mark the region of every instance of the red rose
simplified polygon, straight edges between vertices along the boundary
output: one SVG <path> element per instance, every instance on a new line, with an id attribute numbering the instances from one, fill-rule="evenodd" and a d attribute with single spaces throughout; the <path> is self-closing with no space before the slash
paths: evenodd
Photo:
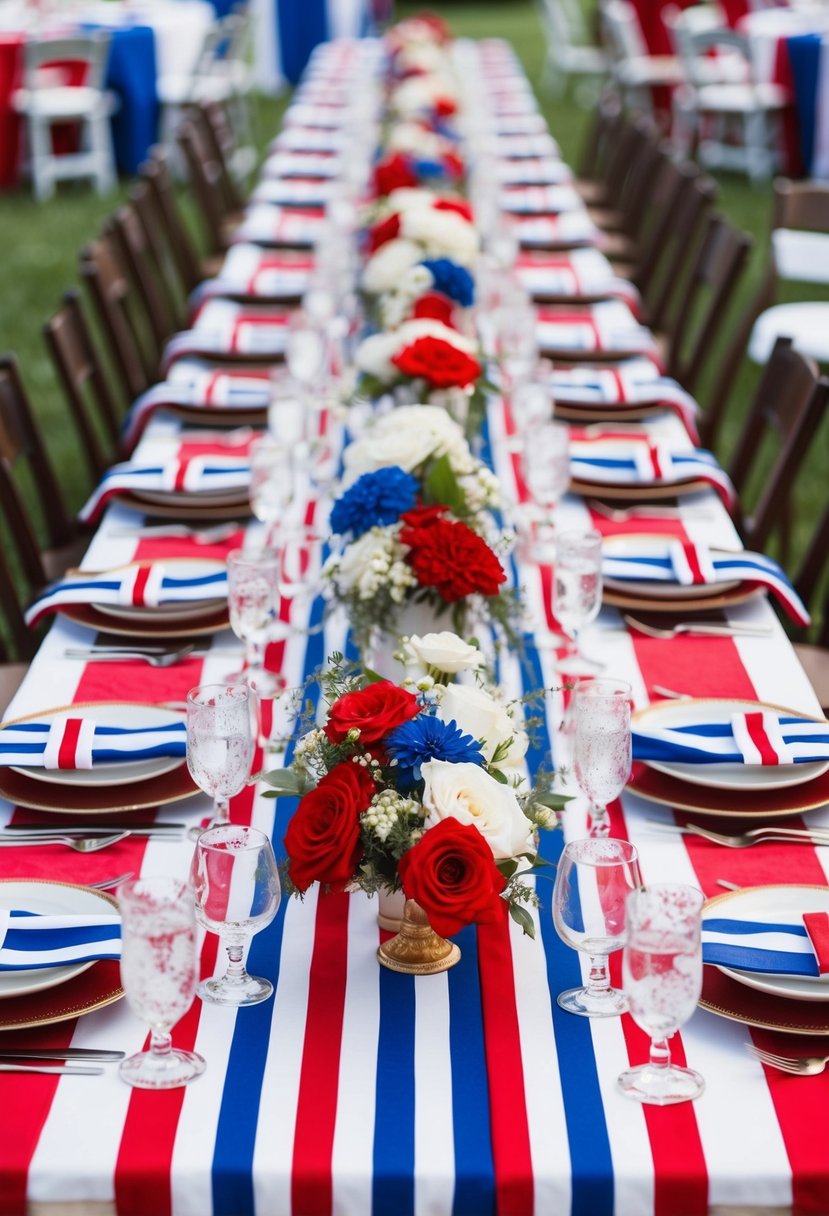
<path id="1" fill-rule="evenodd" d="M 467 202 L 456 199 L 443 198 L 436 201 L 433 205 L 433 209 L 444 211 L 455 212 L 470 223 L 473 223 L 473 211 L 471 205 Z"/>
<path id="2" fill-rule="evenodd" d="M 374 188 L 377 196 L 386 196 L 396 189 L 401 188 L 415 187 L 419 184 L 417 176 L 412 170 L 406 157 L 399 153 L 392 156 L 387 157 L 376 164 L 374 170 Z"/>
<path id="3" fill-rule="evenodd" d="M 386 243 L 394 239 L 399 235 L 401 222 L 399 214 L 395 213 L 372 228 L 369 233 L 369 252 L 373 253 Z"/>
<path id="4" fill-rule="evenodd" d="M 456 103 L 452 98 L 446 97 L 440 97 L 435 100 L 434 106 L 435 112 L 438 117 L 448 117 L 454 115 L 458 109 Z"/>
<path id="5" fill-rule="evenodd" d="M 295 887 L 303 893 L 315 880 L 341 891 L 355 873 L 361 852 L 359 816 L 367 809 L 376 790 L 376 786 L 366 767 L 352 762 L 345 762 L 338 765 L 322 778 L 316 787 L 302 798 L 285 834 L 284 846 L 290 860 L 288 873 Z"/>
<path id="6" fill-rule="evenodd" d="M 407 559 L 420 585 L 434 587 L 445 602 L 453 603 L 475 593 L 487 596 L 496 596 L 506 576 L 497 558 L 485 541 L 462 522 L 437 519 L 423 528 L 405 524 L 400 533 L 400 540 L 410 548 Z"/>
<path id="7" fill-rule="evenodd" d="M 427 292 L 415 302 L 412 314 L 414 318 L 424 318 L 435 319 L 446 325 L 454 328 L 452 321 L 454 306 L 451 299 L 439 292 Z"/>
<path id="8" fill-rule="evenodd" d="M 466 167 L 462 158 L 456 153 L 451 151 L 444 154 L 442 161 L 443 165 L 450 177 L 455 178 L 459 178 L 463 176 Z"/>
<path id="9" fill-rule="evenodd" d="M 495 865 L 490 847 L 473 824 L 464 825 L 452 818 L 445 818 L 424 833 L 422 839 L 399 859 L 398 870 L 406 896 L 413 899 L 424 909 L 435 932 L 444 937 L 452 935 L 469 923 L 495 923 L 503 913 L 503 902 L 500 897 L 507 881 Z"/>
<path id="10" fill-rule="evenodd" d="M 328 721 L 324 729 L 328 738 L 335 743 L 343 742 L 351 729 L 359 729 L 359 742 L 365 746 L 380 741 L 389 731 L 417 715 L 419 707 L 415 696 L 391 682 L 385 680 L 373 683 L 363 689 L 345 694 L 330 707 Z"/>
<path id="11" fill-rule="evenodd" d="M 419 338 L 392 357 L 391 362 L 408 377 L 423 377 L 435 388 L 466 387 L 481 375 L 481 366 L 476 360 L 445 340 L 429 336 Z"/>

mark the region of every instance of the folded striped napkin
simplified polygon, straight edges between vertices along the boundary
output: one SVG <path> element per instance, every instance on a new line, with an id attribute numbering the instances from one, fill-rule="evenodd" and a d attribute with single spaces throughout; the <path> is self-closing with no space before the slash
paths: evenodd
<path id="1" fill-rule="evenodd" d="M 270 375 L 266 372 L 244 368 L 220 368 L 197 359 L 183 358 L 173 363 L 166 380 L 153 386 L 138 397 L 131 408 L 124 424 L 124 443 L 130 451 L 138 441 L 151 417 L 158 411 L 168 406 L 180 406 L 229 410 L 267 410 L 273 398 L 274 388 Z"/>
<path id="2" fill-rule="evenodd" d="M 527 135 L 519 133 L 505 133 L 495 131 L 495 146 L 497 157 L 504 159 L 512 159 L 519 160 L 558 156 L 559 149 L 554 139 L 546 132 Z"/>
<path id="3" fill-rule="evenodd" d="M 121 955 L 121 923 L 119 914 L 113 909 L 111 913 L 91 914 L 39 914 L 17 909 L 0 910 L 0 972 L 7 972 L 37 969 L 104 959 L 118 959 Z"/>
<path id="4" fill-rule="evenodd" d="M 287 341 L 288 314 L 272 306 L 258 305 L 245 305 L 222 299 L 211 299 L 201 310 L 193 327 L 174 335 L 166 345 L 162 359 L 162 366 L 166 377 L 175 361 L 190 356 L 234 356 L 271 362 L 281 359 L 285 352 Z"/>
<path id="5" fill-rule="evenodd" d="M 152 564 L 127 566 L 113 571 L 89 573 L 75 572 L 52 584 L 35 599 L 25 612 L 25 619 L 30 627 L 36 626 L 44 616 L 59 611 L 64 607 L 81 604 L 101 604 L 119 606 L 157 607 L 163 604 L 194 603 L 227 598 L 227 575 L 225 570 L 187 576 L 170 573 L 161 561 Z"/>
<path id="6" fill-rule="evenodd" d="M 89 717 L 75 716 L 68 712 L 56 716 L 47 722 L 26 721 L 0 727 L 0 765 L 35 767 L 49 769 L 89 770 L 95 765 L 169 757 L 186 757 L 186 725 L 184 719 L 163 724 L 144 727 L 104 725 Z"/>
<path id="7" fill-rule="evenodd" d="M 323 152 L 339 152 L 345 145 L 347 136 L 339 129 L 292 125 L 283 129 L 274 141 L 273 146 L 276 151 Z"/>
<path id="8" fill-rule="evenodd" d="M 540 350 L 580 353 L 598 353 L 614 351 L 628 351 L 639 354 L 645 354 L 657 365 L 659 361 L 659 350 L 652 332 L 645 326 L 639 324 L 629 306 L 623 300 L 614 299 L 568 311 L 563 308 L 540 308 L 537 313 L 536 334 Z"/>
<path id="9" fill-rule="evenodd" d="M 510 186 L 501 191 L 499 201 L 501 210 L 508 213 L 521 215 L 554 214 L 584 210 L 584 204 L 578 192 L 569 184 Z"/>
<path id="10" fill-rule="evenodd" d="M 517 161 L 503 160 L 498 162 L 496 166 L 497 178 L 502 185 L 556 185 L 569 183 L 573 176 L 569 167 L 563 160 L 551 155 L 542 157 L 526 158 Z"/>
<path id="11" fill-rule="evenodd" d="M 326 206 L 334 190 L 329 179 L 292 177 L 294 178 L 271 178 L 263 180 L 255 189 L 251 195 L 251 202 L 273 205 L 317 208 Z"/>
<path id="12" fill-rule="evenodd" d="M 282 150 L 268 156 L 261 169 L 261 176 L 266 179 L 273 178 L 303 178 L 328 179 L 336 177 L 340 171 L 341 159 L 339 155 L 319 153 L 304 153 Z"/>
<path id="13" fill-rule="evenodd" d="M 633 758 L 637 760 L 698 764 L 731 763 L 759 766 L 775 766 L 829 760 L 829 723 L 760 709 L 732 714 L 719 720 L 713 718 L 691 724 L 661 728 L 641 726 L 632 731 Z"/>
<path id="14" fill-rule="evenodd" d="M 697 440 L 696 415 L 698 408 L 696 401 L 676 380 L 661 374 L 660 370 L 651 359 L 638 357 L 612 364 L 556 369 L 551 373 L 550 383 L 554 400 L 561 405 L 580 405 L 618 407 L 634 405 L 658 405 L 670 408 L 680 416 L 693 440 Z M 579 253 L 591 253 L 599 251 L 585 250 Z"/>
<path id="15" fill-rule="evenodd" d="M 528 217 L 518 217 L 513 220 L 513 230 L 521 247 L 563 247 L 594 244 L 599 235 L 599 231 L 585 210 L 565 213 L 558 216 Z"/>
<path id="16" fill-rule="evenodd" d="M 136 462 L 123 462 L 110 468 L 79 513 L 79 517 L 83 522 L 96 523 L 108 502 L 115 496 L 145 491 L 160 492 L 203 492 L 235 490 L 243 491 L 248 487 L 250 479 L 250 464 L 247 456 L 217 455 L 199 455 L 185 458 L 178 457 L 146 465 Z"/>
<path id="17" fill-rule="evenodd" d="M 494 126 L 496 133 L 502 135 L 542 135 L 546 132 L 547 124 L 543 116 L 538 111 L 526 114 L 504 114 L 495 116 Z"/>
<path id="18" fill-rule="evenodd" d="M 572 439 L 570 446 L 571 472 L 573 478 L 611 485 L 668 485 L 693 480 L 711 484 L 730 510 L 736 502 L 736 493 L 730 479 L 719 465 L 713 453 L 704 449 L 673 451 L 667 445 L 644 437 L 623 440 L 603 438 L 591 439 Z"/>
<path id="19" fill-rule="evenodd" d="M 530 295 L 568 297 L 608 295 L 624 300 L 636 315 L 642 300 L 635 286 L 627 280 L 617 277 L 610 262 L 600 250 L 588 247 L 555 254 L 524 253 L 516 260 L 515 273 L 518 280 Z M 647 363 L 655 372 L 654 364 Z"/>
<path id="20" fill-rule="evenodd" d="M 232 243 L 247 242 L 265 245 L 280 245 L 309 247 L 315 245 L 323 230 L 326 220 L 324 208 L 283 207 L 262 203 L 250 205 L 245 214 L 244 219 L 233 235 Z"/>
<path id="21" fill-rule="evenodd" d="M 734 581 L 765 588 L 773 595 L 782 608 L 797 625 L 805 628 L 812 622 L 808 611 L 780 566 L 766 555 L 745 551 L 731 553 L 712 550 L 704 545 L 666 538 L 664 544 L 655 551 L 635 553 L 629 545 L 626 552 L 614 553 L 610 547 L 603 555 L 602 567 L 605 578 L 628 581 L 654 581 L 688 586 L 711 585 Z"/>
<path id="22" fill-rule="evenodd" d="M 316 105 L 306 102 L 294 102 L 285 113 L 283 121 L 285 126 L 322 127 L 336 129 L 345 125 L 348 115 L 347 111 L 336 106 Z"/>
<path id="23" fill-rule="evenodd" d="M 797 913 L 779 912 L 770 920 L 746 920 L 712 916 L 702 919 L 702 946 L 704 962 L 759 973 L 819 977 L 829 974 L 829 915 L 825 912 Z"/>
<path id="24" fill-rule="evenodd" d="M 191 326 L 194 322 L 193 312 L 201 307 L 209 298 L 233 293 L 239 295 L 294 298 L 303 294 L 307 287 L 314 262 L 310 254 L 297 254 L 287 251 L 269 251 L 252 244 L 238 244 L 229 250 L 216 277 L 202 282 L 190 296 Z"/>

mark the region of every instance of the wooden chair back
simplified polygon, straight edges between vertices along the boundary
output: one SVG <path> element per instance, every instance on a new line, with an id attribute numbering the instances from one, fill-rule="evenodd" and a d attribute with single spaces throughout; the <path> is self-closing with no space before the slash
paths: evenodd
<path id="1" fill-rule="evenodd" d="M 823 590 L 823 597 L 818 610 L 822 618 L 818 628 L 816 641 L 818 646 L 829 649 L 829 585 L 826 581 L 829 570 L 829 505 L 827 505 L 819 519 L 816 527 L 793 580 L 797 592 L 814 616 L 816 600 L 820 591 Z"/>
<path id="2" fill-rule="evenodd" d="M 120 452 L 120 414 L 99 358 L 81 306 L 78 291 L 69 291 L 64 297 L 63 306 L 44 324 L 44 337 L 80 437 L 92 480 L 97 482 Z"/>
<path id="3" fill-rule="evenodd" d="M 680 170 L 682 179 L 672 205 L 666 206 L 646 245 L 634 280 L 644 295 L 649 326 L 657 333 L 666 330 L 673 303 L 687 278 L 701 242 L 705 225 L 717 195 L 718 187 L 712 179 L 701 174 L 695 166 L 681 165 Z M 669 194 L 669 178 L 665 188 Z"/>
<path id="4" fill-rule="evenodd" d="M 791 495 L 797 473 L 826 412 L 829 399 L 829 379 L 819 377 L 818 365 L 794 349 L 791 338 L 779 338 L 764 370 L 740 432 L 728 470 L 738 492 L 742 497 L 756 470 L 764 448 L 772 445 L 777 454 L 768 473 L 764 476 L 762 489 L 750 513 L 745 511 L 737 523 L 747 546 L 755 550 L 763 550 L 772 532 L 779 532 L 781 560 L 788 563 L 792 517 Z"/>
<path id="5" fill-rule="evenodd" d="M 220 169 L 219 181 L 227 213 L 241 210 L 245 202 L 231 170 L 232 158 L 237 144 L 226 108 L 220 101 L 203 101 L 199 106 L 192 107 L 191 113 L 197 123 L 201 125 L 205 142 Z"/>
<path id="6" fill-rule="evenodd" d="M 131 188 L 129 200 L 141 229 L 142 239 L 150 253 L 151 263 L 155 269 L 158 288 L 163 295 L 167 312 L 175 331 L 184 328 L 186 319 L 186 302 L 190 291 L 181 280 L 178 265 L 163 220 L 160 215 L 158 201 L 148 181 L 141 179 Z"/>
<path id="7" fill-rule="evenodd" d="M 150 159 L 142 168 L 141 175 L 155 204 L 154 215 L 147 209 L 145 213 L 147 222 L 157 231 L 162 232 L 172 257 L 184 295 L 188 296 L 205 276 L 196 246 L 183 217 L 176 198 L 176 190 L 171 172 L 168 153 L 162 147 L 156 147 Z"/>
<path id="8" fill-rule="evenodd" d="M 119 209 L 111 222 L 105 228 L 105 232 L 111 233 L 118 247 L 122 261 L 132 278 L 134 287 L 144 306 L 150 330 L 153 336 L 158 357 L 168 339 L 178 328 L 167 292 L 163 267 L 155 252 L 134 206 L 126 205 Z"/>
<path id="9" fill-rule="evenodd" d="M 159 354 L 158 344 L 149 326 L 145 309 L 129 276 L 114 235 L 105 231 L 81 252 L 80 271 L 87 288 L 125 397 L 130 402 L 155 381 Z"/>
<path id="10" fill-rule="evenodd" d="M 221 183 L 222 174 L 221 169 L 210 148 L 201 127 L 188 118 L 179 125 L 177 137 L 187 168 L 190 185 L 197 207 L 209 250 L 213 254 L 224 252 L 228 245 L 225 227 L 228 213 Z"/>

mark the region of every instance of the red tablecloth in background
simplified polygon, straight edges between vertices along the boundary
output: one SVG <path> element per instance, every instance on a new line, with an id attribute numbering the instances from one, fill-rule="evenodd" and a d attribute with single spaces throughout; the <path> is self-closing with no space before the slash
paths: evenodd
<path id="1" fill-rule="evenodd" d="M 10 188 L 16 180 L 19 157 L 21 123 L 11 106 L 11 97 L 16 88 L 21 86 L 23 59 L 21 51 L 25 35 L 17 33 L 11 34 L 0 34 L 0 189 Z"/>

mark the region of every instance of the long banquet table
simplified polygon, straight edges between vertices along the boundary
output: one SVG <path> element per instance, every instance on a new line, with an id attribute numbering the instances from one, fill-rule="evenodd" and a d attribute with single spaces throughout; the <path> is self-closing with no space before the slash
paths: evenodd
<path id="1" fill-rule="evenodd" d="M 462 962 L 444 975 L 414 978 L 378 968 L 376 905 L 362 894 L 331 894 L 284 902 L 275 921 L 253 939 L 249 966 L 275 983 L 275 999 L 237 1012 L 196 1002 L 174 1032 L 176 1044 L 195 1047 L 207 1060 L 205 1075 L 185 1089 L 158 1093 L 130 1090 L 112 1069 L 96 1079 L 0 1075 L 0 1213 L 224 1216 L 457 1214 L 674 1216 L 755 1211 L 829 1212 L 829 1074 L 799 1081 L 765 1070 L 745 1051 L 748 1042 L 803 1051 L 826 1038 L 785 1038 L 700 1009 L 672 1042 L 674 1053 L 704 1074 L 707 1089 L 697 1102 L 670 1108 L 641 1108 L 616 1091 L 616 1074 L 647 1056 L 646 1038 L 629 1017 L 585 1021 L 560 1011 L 555 994 L 580 980 L 580 959 L 560 941 L 552 925 L 549 884 L 541 884 L 534 942 L 508 921 L 459 933 Z M 818 713 L 816 698 L 771 607 L 760 594 L 724 615 L 769 628 L 766 636 L 655 640 L 627 630 L 618 611 L 607 606 L 583 637 L 584 650 L 632 685 L 636 706 L 647 706 L 661 684 L 698 697 L 752 698 Z M 51 706 L 100 700 L 180 701 L 192 685 L 220 680 L 239 664 L 239 646 L 228 630 L 207 638 L 208 654 L 162 670 L 131 663 L 89 663 L 64 657 L 67 648 L 92 641 L 90 629 L 58 617 L 5 717 L 13 718 Z M 613 835 L 629 838 L 639 849 L 644 878 L 693 883 L 713 897 L 722 878 L 743 885 L 781 882 L 827 884 L 826 854 L 810 845 L 724 850 L 700 840 L 656 833 L 647 822 L 667 810 L 627 793 L 611 809 Z M 510 695 L 547 688 L 527 762 L 533 770 L 549 750 L 561 766 L 562 693 L 547 635 L 550 570 L 512 555 L 510 576 L 525 592 L 532 617 L 523 652 L 501 654 L 498 676 Z M 0 851 L 3 876 L 87 883 L 121 871 L 184 875 L 193 845 L 130 838 L 99 853 L 78 855 L 57 845 Z M 574 495 L 560 504 L 558 527 L 596 526 L 605 536 L 633 528 L 739 548 L 739 538 L 717 495 L 709 490 L 678 499 L 679 519 L 612 524 Z M 141 1049 L 146 1029 L 122 1000 L 32 1032 L 2 1028 L 2 1042 Z M 110 506 L 83 562 L 86 569 L 106 569 L 135 558 L 223 556 L 241 537 L 212 546 L 123 537 L 136 514 Z M 323 631 L 290 637 L 277 659 L 289 683 L 299 683 L 335 650 L 350 648 L 345 619 L 316 603 L 311 612 Z M 483 452 L 498 474 L 507 499 L 524 497 L 509 409 L 497 395 L 489 401 Z M 232 816 L 271 832 L 278 854 L 292 804 L 264 799 L 261 786 L 250 786 L 233 801 Z M 563 833 L 543 834 L 543 853 L 554 862 L 565 840 L 585 835 L 586 807 L 577 796 L 564 813 Z M 179 444 L 179 422 L 155 418 L 141 441 L 140 454 L 155 458 Z M 683 449 L 692 445 L 677 415 L 665 412 L 641 423 L 647 435 Z M 160 807 L 159 818 L 195 824 L 209 811 L 200 795 Z M 202 945 L 201 974 L 223 969 L 214 936 Z M 811 813 L 810 822 L 829 826 L 826 807 Z M 2 825 L 21 813 L 4 803 Z M 509 64 L 506 48 L 489 47 Z"/>

